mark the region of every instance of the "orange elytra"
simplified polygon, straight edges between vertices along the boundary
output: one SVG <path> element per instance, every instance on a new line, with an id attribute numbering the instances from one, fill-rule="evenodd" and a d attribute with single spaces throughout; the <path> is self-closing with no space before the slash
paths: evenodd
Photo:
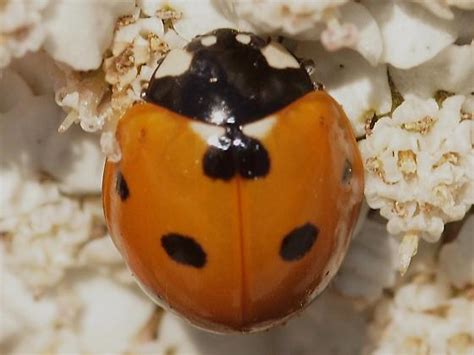
<path id="1" fill-rule="evenodd" d="M 103 184 L 103 200 L 106 219 L 112 238 L 141 286 L 153 299 L 202 328 L 217 332 L 261 330 L 282 322 L 301 310 L 323 291 L 340 266 L 354 229 L 363 195 L 363 170 L 359 151 L 348 120 L 339 104 L 324 91 L 316 87 L 296 58 L 279 44 L 264 40 L 252 34 L 223 29 L 197 37 L 184 48 L 171 51 L 160 64 L 151 79 L 145 97 L 146 102 L 132 106 L 119 121 L 116 136 L 123 156 L 119 162 L 106 162 Z"/>

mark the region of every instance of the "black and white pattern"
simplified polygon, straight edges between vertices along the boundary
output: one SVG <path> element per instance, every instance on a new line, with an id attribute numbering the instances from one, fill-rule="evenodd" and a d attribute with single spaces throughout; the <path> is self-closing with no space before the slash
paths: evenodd
<path id="1" fill-rule="evenodd" d="M 313 90 L 313 84 L 305 69 L 301 67 L 295 57 L 279 45 L 249 33 L 244 33 L 229 29 L 220 29 L 205 35 L 197 37 L 184 48 L 171 51 L 158 68 L 150 81 L 146 96 L 146 100 L 193 119 L 199 120 L 218 125 L 239 126 L 258 120 L 283 108 L 305 94 Z"/>
<path id="2" fill-rule="evenodd" d="M 231 29 L 221 29 L 195 38 L 183 49 L 177 49 L 170 52 L 157 68 L 151 79 L 145 96 L 146 100 L 191 119 L 225 128 L 225 134 L 217 138 L 218 144 L 211 144 L 203 159 L 203 173 L 213 179 L 229 180 L 238 175 L 247 179 L 257 179 L 266 176 L 270 169 L 270 156 L 261 142 L 257 139 L 246 136 L 242 131 L 245 126 L 273 114 L 314 89 L 310 77 L 294 56 L 279 44 L 265 40 L 250 33 L 239 32 Z"/>

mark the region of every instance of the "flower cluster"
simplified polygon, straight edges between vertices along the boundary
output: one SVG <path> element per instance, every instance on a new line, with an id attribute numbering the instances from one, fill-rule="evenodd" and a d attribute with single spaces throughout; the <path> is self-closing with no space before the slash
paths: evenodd
<path id="1" fill-rule="evenodd" d="M 360 143 L 360 149 L 365 162 L 366 176 L 365 196 L 370 207 L 380 209 L 380 213 L 389 220 L 387 227 L 389 232 L 396 235 L 401 234 L 407 236 L 405 243 L 412 243 L 413 238 L 422 237 L 430 241 L 436 241 L 440 238 L 445 223 L 462 219 L 474 202 L 474 141 L 471 133 L 474 127 L 471 114 L 462 109 L 467 99 L 460 95 L 446 98 L 440 108 L 434 99 L 407 98 L 393 113 L 391 117 L 384 117 L 378 120 L 367 138 Z"/>
<path id="2" fill-rule="evenodd" d="M 359 353 L 364 349 L 369 353 L 472 353 L 474 333 L 472 325 L 474 273 L 473 232 L 474 216 L 468 212 L 474 201 L 474 30 L 474 0 L 422 0 L 418 1 L 338 0 L 303 1 L 283 0 L 126 0 L 80 1 L 54 0 L 4 0 L 0 5 L 0 187 L 0 274 L 5 285 L 2 289 L 0 347 L 6 346 L 8 352 L 22 354 L 35 350 L 50 353 L 121 353 L 260 354 L 274 348 L 276 353 Z M 155 306 L 137 289 L 106 232 L 100 208 L 100 187 L 104 153 L 114 161 L 121 157 L 115 137 L 116 124 L 125 110 L 139 100 L 160 58 L 170 49 L 183 47 L 194 36 L 221 27 L 237 28 L 279 38 L 308 64 L 314 81 L 321 84 L 341 104 L 352 124 L 364 162 L 366 206 L 348 254 L 332 286 L 300 318 L 289 322 L 286 327 L 257 335 L 220 338 L 195 330 Z M 419 253 L 409 270 L 407 265 L 418 249 Z M 403 278 L 396 272 L 397 267 L 408 274 Z M 454 221 L 456 228 L 444 226 Z"/>
<path id="3" fill-rule="evenodd" d="M 415 260 L 407 276 L 410 280 L 396 289 L 393 296 L 386 295 L 377 305 L 374 322 L 370 327 L 372 342 L 370 352 L 374 354 L 400 353 L 413 354 L 427 353 L 442 354 L 471 354 L 474 350 L 474 343 L 473 339 L 474 327 L 472 320 L 474 309 L 474 270 L 472 266 L 472 229 L 474 218 L 471 214 L 461 229 L 458 238 L 440 248 L 423 248 L 419 256 Z"/>
<path id="4" fill-rule="evenodd" d="M 87 1 L 81 4 L 67 1 L 59 1 L 41 0 L 37 1 L 21 0 L 7 0 L 0 8 L 0 60 L 0 68 L 5 67 L 10 62 L 11 58 L 21 57 L 29 51 L 36 51 L 42 47 L 56 60 L 70 65 L 79 70 L 89 70 L 98 67 L 102 60 L 103 51 L 109 46 L 114 26 L 117 18 L 133 11 L 135 6 L 133 0 L 91 2 Z M 77 28 L 83 29 L 79 32 Z"/>

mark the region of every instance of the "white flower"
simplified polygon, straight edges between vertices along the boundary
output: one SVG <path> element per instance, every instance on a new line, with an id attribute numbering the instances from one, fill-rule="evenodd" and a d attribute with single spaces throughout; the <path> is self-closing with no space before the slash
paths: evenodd
<path id="1" fill-rule="evenodd" d="M 429 241 L 438 241 L 445 223 L 462 219 L 474 201 L 474 158 L 473 139 L 471 132 L 474 122 L 470 119 L 465 119 L 465 114 L 461 112 L 461 107 L 465 101 L 465 97 L 460 95 L 447 98 L 440 109 L 433 99 L 424 100 L 413 98 L 408 99 L 394 111 L 392 117 L 385 117 L 378 120 L 371 134 L 359 144 L 364 161 L 366 173 L 365 196 L 370 207 L 380 209 L 380 213 L 389 220 L 387 227 L 391 234 L 403 234 L 420 236 Z"/>
<path id="2" fill-rule="evenodd" d="M 51 95 L 55 87 L 62 79 L 62 74 L 55 62 L 46 52 L 42 51 L 27 54 L 21 58 L 18 58 L 12 61 L 5 73 L 14 72 L 20 76 L 22 81 L 28 86 L 29 90 L 36 96 Z M 5 91 L 10 92 L 15 90 L 10 89 Z M 16 102 L 21 102 L 21 100 L 17 100 Z"/>
<path id="3" fill-rule="evenodd" d="M 168 49 L 167 43 L 163 41 L 164 29 L 162 20 L 155 18 L 138 18 L 118 25 L 112 45 L 112 56 L 105 59 L 104 65 L 105 77 L 106 82 L 113 85 L 113 96 L 117 97 L 121 94 L 126 94 L 132 102 L 139 100 L 142 90 L 152 75 L 158 60 Z"/>
<path id="4" fill-rule="evenodd" d="M 110 353 L 117 354 L 125 352 L 152 315 L 156 307 L 147 297 L 137 290 L 136 286 L 128 287 L 117 283 L 103 276 L 95 275 L 93 270 L 89 270 L 88 277 L 78 275 L 78 279 L 71 278 L 73 291 L 81 302 L 80 320 L 76 323 L 77 329 L 76 333 L 79 337 L 82 353 Z M 78 350 L 73 348 L 68 351 Z"/>
<path id="5" fill-rule="evenodd" d="M 398 69 L 394 67 L 390 67 L 390 74 L 397 89 L 405 98 L 416 96 L 422 98 L 429 98 L 434 96 L 437 91 L 441 90 L 453 93 L 468 95 L 474 91 L 474 42 L 469 45 L 460 46 L 456 45 L 449 46 L 432 59 L 416 67 L 406 70 Z"/>
<path id="6" fill-rule="evenodd" d="M 17 164 L 24 172 L 38 172 L 44 167 L 43 162 L 48 158 L 43 155 L 44 151 L 45 143 L 55 135 L 57 135 L 56 129 L 61 119 L 62 112 L 55 104 L 50 94 L 46 95 L 35 96 L 31 94 L 23 97 L 1 114 L 0 121 L 0 134 L 2 142 L 2 153 L 0 157 L 3 166 Z M 0 83 L 0 96 L 12 89 L 6 81 Z M 5 73 L 6 78 L 18 75 Z"/>
<path id="7" fill-rule="evenodd" d="M 164 1 L 162 0 L 136 0 L 136 4 L 140 9 L 145 16 L 149 17 L 153 17 L 157 15 L 160 9 L 164 7 L 163 5 Z"/>
<path id="8" fill-rule="evenodd" d="M 219 1 L 207 0 L 194 1 L 184 0 L 138 0 L 137 3 L 144 15 L 151 17 L 155 16 L 164 20 L 170 20 L 173 24 L 173 28 L 184 40 L 188 41 L 197 35 L 200 35 L 219 28 L 236 28 L 235 24 L 218 11 L 216 4 Z"/>
<path id="9" fill-rule="evenodd" d="M 88 134 L 76 127 L 67 132 L 58 134 L 47 141 L 44 148 L 43 154 L 48 157 L 43 163 L 44 170 L 48 172 L 57 180 L 60 191 L 71 194 L 93 194 L 100 193 L 103 167 L 104 163 L 104 156 L 100 148 L 98 135 Z"/>
<path id="10" fill-rule="evenodd" d="M 442 19 L 431 14 L 430 12 L 414 2 L 404 1 L 388 1 L 364 0 L 363 3 L 373 15 L 379 26 L 381 31 L 384 45 L 384 51 L 382 57 L 382 61 L 391 64 L 395 67 L 405 69 L 413 67 L 422 63 L 432 58 L 443 49 L 455 42 L 457 35 L 457 28 L 455 22 Z"/>
<path id="11" fill-rule="evenodd" d="M 337 16 L 337 8 L 349 0 L 297 1 L 282 0 L 272 1 L 221 0 L 221 6 L 226 7 L 235 18 L 240 28 L 248 29 L 260 33 L 266 33 L 286 35 L 295 38 L 314 39 L 318 39 L 320 34 L 326 27 L 326 21 Z"/>
<path id="12" fill-rule="evenodd" d="M 106 0 L 98 2 L 89 0 L 79 2 L 42 0 L 38 1 L 18 0 L 8 0 L 0 11 L 0 63 L 0 68 L 6 66 L 12 57 L 21 57 L 28 51 L 37 51 L 42 45 L 54 59 L 69 65 L 78 70 L 89 70 L 98 68 L 101 64 L 104 51 L 110 44 L 115 23 L 118 17 L 130 14 L 135 8 L 133 0 L 126 0 L 116 1 Z"/>
<path id="13" fill-rule="evenodd" d="M 31 212 L 38 206 L 51 201 L 55 201 L 58 197 L 58 188 L 41 180 L 42 163 L 45 159 L 42 148 L 46 137 L 50 137 L 54 131 L 54 121 L 58 119 L 60 114 L 50 96 L 35 96 L 28 85 L 19 74 L 11 70 L 3 70 L 0 82 L 0 129 L 0 138 L 2 149 L 0 156 L 0 183 L 2 193 L 0 195 L 0 223 L 5 224 L 8 217 Z M 40 121 L 44 117 L 46 121 Z"/>
<path id="14" fill-rule="evenodd" d="M 41 12 L 48 4 L 50 0 L 39 0 L 35 1 L 23 0 L 5 0 L 0 7 L 0 68 L 7 66 L 12 58 L 20 57 L 24 55 L 29 51 L 35 51 L 39 49 L 43 43 L 46 34 L 41 22 L 42 17 Z"/>
<path id="15" fill-rule="evenodd" d="M 100 191 L 101 179 L 103 164 L 103 158 L 98 145 L 98 138 L 78 130 L 72 130 L 64 134 L 58 134 L 57 129 L 63 115 L 62 111 L 57 107 L 51 94 L 51 88 L 47 93 L 35 96 L 25 81 L 17 72 L 10 70 L 5 70 L 3 74 L 5 79 L 0 82 L 0 94 L 6 99 L 0 110 L 0 137 L 4 148 L 0 159 L 1 165 L 0 176 L 4 176 L 12 185 L 19 186 L 29 181 L 37 184 L 37 177 L 43 174 L 56 179 L 60 184 L 60 189 L 72 193 L 95 193 Z M 52 87 L 53 78 L 49 78 L 50 83 L 40 74 L 35 73 L 28 65 L 30 58 L 32 66 L 37 64 L 37 56 L 28 56 L 21 60 L 21 65 L 14 65 L 27 74 L 35 89 L 40 92 L 47 91 L 47 86 Z M 22 188 L 9 189 L 2 197 L 9 198 L 9 211 L 15 211 L 13 200 L 21 204 L 23 200 L 27 202 L 28 198 L 22 199 Z M 41 70 L 47 73 L 48 61 L 43 60 Z M 18 88 L 17 94 L 10 96 L 14 88 Z M 14 179 L 12 174 L 16 174 L 18 180 Z M 10 194 L 16 191 L 16 197 Z"/>
<path id="16" fill-rule="evenodd" d="M 414 275 L 411 281 L 396 291 L 393 299 L 387 298 L 379 304 L 372 327 L 373 345 L 375 349 L 371 353 L 375 355 L 400 353 L 407 354 L 471 354 L 474 350 L 474 345 L 472 338 L 474 331 L 474 324 L 471 319 L 474 312 L 474 302 L 469 295 L 472 290 L 455 294 L 440 274 L 435 273 L 440 270 L 432 269 L 427 273 L 418 273 Z"/>
<path id="17" fill-rule="evenodd" d="M 438 239 L 445 222 L 461 219 L 474 200 L 473 112 L 473 10 L 473 0 L 370 1 L 210 0 L 113 0 L 57 1 L 0 0 L 0 68 L 12 62 L 0 75 L 0 239 L 0 274 L 3 284 L 0 305 L 0 347 L 15 353 L 112 353 L 261 354 L 273 351 L 277 354 L 352 353 L 362 352 L 369 323 L 381 332 L 372 340 L 377 354 L 429 352 L 436 354 L 474 352 L 473 295 L 472 215 L 468 217 L 456 240 L 443 245 L 417 243 L 422 236 L 431 242 Z M 358 136 L 369 135 L 360 145 L 366 165 L 366 194 L 370 205 L 389 219 L 388 231 L 405 236 L 399 246 L 399 259 L 405 269 L 414 251 L 419 250 L 414 266 L 396 283 L 395 263 L 398 242 L 383 231 L 383 225 L 372 216 L 359 231 L 334 282 L 301 316 L 290 321 L 286 326 L 260 334 L 219 337 L 196 329 L 167 312 L 161 313 L 136 286 L 106 231 L 100 205 L 99 193 L 103 159 L 95 132 L 101 131 L 100 144 L 111 160 L 121 159 L 114 132 L 119 116 L 140 97 L 161 56 L 170 48 L 182 48 L 193 36 L 221 27 L 236 27 L 266 35 L 282 35 L 291 39 L 300 56 L 316 61 L 314 79 L 323 83 L 346 111 Z M 397 91 L 407 100 L 388 117 L 380 118 L 372 130 L 368 120 L 388 114 L 393 110 L 387 68 Z M 51 97 L 55 89 L 57 102 L 68 114 L 60 128 L 62 132 L 75 122 L 81 126 L 59 135 L 56 131 L 63 116 Z M 463 95 L 447 98 L 440 108 L 432 98 L 440 90 Z M 42 47 L 46 50 L 25 55 Z M 64 197 L 64 192 L 80 197 Z"/>
<path id="18" fill-rule="evenodd" d="M 110 94 L 110 89 L 103 77 L 102 73 L 96 71 L 83 73 L 77 73 L 73 72 L 67 68 L 64 68 L 65 76 L 65 85 L 60 87 L 56 91 L 56 103 L 69 114 L 59 128 L 60 133 L 66 131 L 74 122 L 78 121 L 84 130 L 90 132 L 94 132 L 103 128 L 108 113 L 110 108 L 110 100 L 106 100 Z"/>
<path id="19" fill-rule="evenodd" d="M 189 0 L 162 0 L 161 2 L 180 14 L 179 18 L 173 21 L 173 27 L 180 36 L 189 41 L 190 40 L 197 35 L 200 35 L 219 28 L 236 28 L 236 25 L 221 14 L 216 8 L 213 0 L 187 1 Z"/>
<path id="20" fill-rule="evenodd" d="M 474 1 L 470 0 L 420 0 L 419 3 L 424 6 L 434 14 L 442 18 L 449 19 L 454 19 L 454 14 L 450 7 L 455 7 L 468 10 L 474 10 Z"/>
<path id="21" fill-rule="evenodd" d="M 2 286 L 2 293 L 0 309 L 2 313 L 2 320 L 0 323 L 0 348 L 8 343 L 8 342 L 25 333 L 25 329 L 29 329 L 30 334 L 34 332 L 38 332 L 43 328 L 51 326 L 57 316 L 57 310 L 53 302 L 48 299 L 38 299 L 28 290 L 15 273 L 8 269 L 5 258 L 6 248 L 4 244 L 0 242 L 0 271 Z M 20 343 L 17 338 L 16 345 Z"/>
<path id="22" fill-rule="evenodd" d="M 277 328 L 270 332 L 274 338 L 273 350 L 276 355 L 298 354 L 302 355 L 325 354 L 358 354 L 362 353 L 363 342 L 368 326 L 366 315 L 358 309 L 357 304 L 340 295 L 336 291 L 328 289 L 315 300 L 301 315 L 290 320 L 285 326 Z M 260 352 L 266 354 L 269 350 Z"/>
<path id="23" fill-rule="evenodd" d="M 102 220 L 98 219 L 94 227 L 95 231 L 92 231 L 96 236 L 85 244 L 78 253 L 76 261 L 76 267 L 86 267 L 91 268 L 97 273 L 125 285 L 135 287 L 136 283 L 132 276 L 125 265 L 122 257 L 113 243 L 111 237 L 108 235 L 104 235 L 106 227 Z"/>
<path id="24" fill-rule="evenodd" d="M 169 49 L 183 48 L 183 47 L 189 42 L 175 32 L 177 31 L 172 30 L 168 30 L 165 34 L 164 36 L 164 40 L 167 45 L 168 45 Z"/>
<path id="25" fill-rule="evenodd" d="M 361 4 L 351 1 L 340 8 L 341 16 L 341 22 L 353 25 L 357 31 L 356 39 L 353 44 L 349 44 L 348 47 L 353 49 L 360 53 L 373 67 L 379 63 L 383 52 L 383 47 L 382 36 L 378 25 L 370 12 Z"/>
<path id="26" fill-rule="evenodd" d="M 456 11 L 454 20 L 453 20 L 456 24 L 458 35 L 457 44 L 469 44 L 473 40 L 474 36 L 474 26 L 471 25 L 474 21 L 474 11 Z M 474 2 L 472 0 L 466 0 L 471 1 L 474 6 Z"/>
<path id="27" fill-rule="evenodd" d="M 119 1 L 109 0 L 100 1 L 88 0 L 79 2 L 63 0 L 55 2 L 44 11 L 44 25 L 48 35 L 43 48 L 56 60 L 67 64 L 77 70 L 89 70 L 96 69 L 100 66 L 104 52 L 109 46 L 112 40 L 115 23 L 118 18 L 132 13 L 135 8 L 133 0 L 123 0 Z"/>
<path id="28" fill-rule="evenodd" d="M 130 287 L 111 280 L 107 275 L 101 276 L 95 270 L 84 268 L 69 272 L 67 280 L 61 283 L 54 291 L 45 294 L 35 295 L 23 284 L 10 265 L 6 263 L 4 256 L 7 251 L 0 242 L 0 276 L 7 287 L 2 287 L 2 322 L 0 322 L 0 347 L 8 346 L 9 353 L 16 354 L 30 353 L 33 349 L 38 352 L 56 354 L 71 353 L 125 353 L 135 342 L 147 340 L 138 338 L 153 316 L 156 307 L 134 286 Z M 158 322 L 154 322 L 155 330 Z"/>
<path id="29" fill-rule="evenodd" d="M 78 131 L 61 136 L 56 132 L 62 113 L 55 104 L 52 93 L 35 96 L 22 77 L 12 70 L 5 70 L 3 79 L 0 83 L 0 96 L 5 98 L 0 107 L 0 136 L 2 143 L 2 153 L 0 157 L 0 183 L 2 187 L 0 218 L 0 231 L 12 237 L 10 242 L 8 258 L 9 262 L 31 287 L 38 291 L 47 286 L 55 284 L 62 276 L 65 269 L 74 263 L 75 253 L 90 236 L 90 228 L 95 218 L 101 214 L 100 210 L 86 212 L 87 204 L 82 209 L 77 201 L 72 201 L 60 196 L 60 188 L 74 193 L 80 192 L 87 193 L 99 191 L 102 167 L 102 158 L 93 137 Z M 30 72 L 29 80 L 36 77 Z M 45 83 L 40 81 L 39 89 Z"/>
<path id="30" fill-rule="evenodd" d="M 222 0 L 217 2 L 221 11 L 237 24 L 240 29 L 249 30 L 261 34 L 282 35 L 293 39 L 320 40 L 327 50 L 332 51 L 345 47 L 353 48 L 357 51 L 373 65 L 378 63 L 383 50 L 381 34 L 377 24 L 371 14 L 365 7 L 358 3 L 346 0 L 328 1 L 290 1 L 286 0 L 272 1 L 254 1 Z"/>
<path id="31" fill-rule="evenodd" d="M 473 233 L 474 229 L 474 214 L 470 213 L 465 220 L 461 229 L 455 240 L 443 246 L 440 253 L 440 267 L 446 274 L 450 282 L 459 289 L 462 289 L 474 284 L 474 257 L 473 253 L 474 247 L 474 237 Z"/>
<path id="32" fill-rule="evenodd" d="M 73 72 L 67 68 L 63 68 L 66 75 L 65 84 L 56 90 L 56 102 L 67 111 L 68 115 L 61 126 L 59 131 L 66 131 L 74 122 L 79 122 L 84 130 L 92 132 L 103 130 L 100 141 L 102 150 L 111 159 L 115 161 L 119 160 L 121 155 L 114 138 L 114 133 L 117 122 L 126 109 L 141 98 L 141 94 L 153 73 L 158 60 L 169 48 L 164 39 L 165 35 L 162 20 L 155 17 L 141 18 L 137 12 L 135 15 L 121 18 L 116 25 L 114 36 L 110 48 L 110 54 L 105 59 L 101 70 L 81 74 Z"/>
<path id="33" fill-rule="evenodd" d="M 94 213 L 87 205 L 81 208 L 78 202 L 63 198 L 55 202 L 50 202 L 43 206 L 39 206 L 31 213 L 24 215 L 18 215 L 7 220 L 7 228 L 1 226 L 3 231 L 13 236 L 9 246 L 8 262 L 18 275 L 36 292 L 43 292 L 45 288 L 53 286 L 59 282 L 68 268 L 74 265 L 77 254 L 81 248 L 91 237 L 91 231 L 93 226 L 94 218 L 100 217 L 100 209 L 96 208 Z"/>
<path id="34" fill-rule="evenodd" d="M 354 237 L 349 248 L 348 253 L 334 281 L 335 287 L 346 296 L 352 297 L 370 303 L 378 299 L 382 294 L 383 289 L 393 287 L 396 280 L 397 258 L 397 243 L 395 239 L 388 236 L 383 224 L 370 219 L 366 220 L 358 234 Z"/>
<path id="35" fill-rule="evenodd" d="M 365 128 L 368 120 L 372 118 L 374 114 L 381 115 L 390 111 L 392 104 L 392 99 L 385 65 L 372 66 L 358 54 L 348 49 L 341 50 L 336 52 L 328 52 L 320 45 L 314 42 L 301 42 L 296 49 L 296 54 L 305 59 L 312 59 L 314 63 L 314 71 L 312 75 L 314 81 L 322 83 L 327 91 L 340 103 L 351 122 L 356 136 L 361 136 L 365 134 Z"/>

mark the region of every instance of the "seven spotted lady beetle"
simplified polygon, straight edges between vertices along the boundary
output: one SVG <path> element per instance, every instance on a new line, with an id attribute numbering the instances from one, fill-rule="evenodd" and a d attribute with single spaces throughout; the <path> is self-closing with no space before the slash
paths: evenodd
<path id="1" fill-rule="evenodd" d="M 103 184 L 103 198 L 106 220 L 113 239 L 141 286 L 156 302 L 181 315 L 199 327 L 214 331 L 253 331 L 267 328 L 281 322 L 302 309 L 322 291 L 339 268 L 356 222 L 363 195 L 363 167 L 351 126 L 339 104 L 323 90 L 314 85 L 306 71 L 295 57 L 279 44 L 251 34 L 228 29 L 221 29 L 195 38 L 185 48 L 170 51 L 153 74 L 145 94 L 145 101 L 130 108 L 119 122 L 116 137 L 122 152 L 121 162 L 106 162 Z"/>

